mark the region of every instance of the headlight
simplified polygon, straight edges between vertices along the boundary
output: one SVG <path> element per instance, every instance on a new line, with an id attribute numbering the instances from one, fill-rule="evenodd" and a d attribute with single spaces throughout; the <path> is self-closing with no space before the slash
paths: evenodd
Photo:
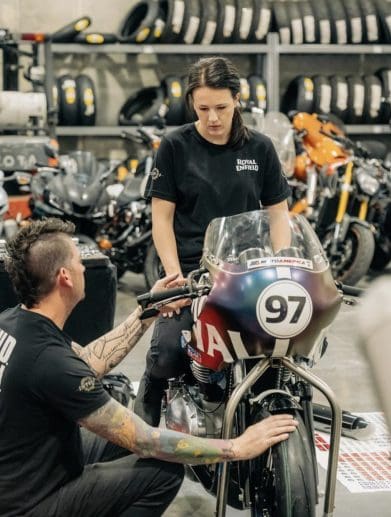
<path id="1" fill-rule="evenodd" d="M 364 193 L 369 195 L 371 196 L 375 195 L 378 191 L 380 186 L 379 181 L 365 172 L 359 172 L 357 175 L 357 181 L 361 189 Z"/>

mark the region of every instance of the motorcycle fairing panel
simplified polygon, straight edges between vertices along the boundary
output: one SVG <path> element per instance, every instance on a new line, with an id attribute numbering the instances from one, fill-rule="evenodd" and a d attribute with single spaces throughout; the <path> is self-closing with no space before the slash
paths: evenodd
<path id="1" fill-rule="evenodd" d="M 250 357 L 269 356 L 299 356 L 309 359 L 323 337 L 323 331 L 334 319 L 339 309 L 341 298 L 337 290 L 321 245 L 302 216 L 291 215 L 289 221 L 292 232 L 291 241 L 294 245 L 284 250 L 285 256 L 273 256 L 270 239 L 264 239 L 269 224 L 267 211 L 254 211 L 246 214 L 213 220 L 208 229 L 205 241 L 204 259 L 213 276 L 213 286 L 209 296 L 193 306 L 194 325 L 191 340 L 187 347 L 188 354 L 194 361 L 211 370 L 218 371 L 227 363 Z"/>

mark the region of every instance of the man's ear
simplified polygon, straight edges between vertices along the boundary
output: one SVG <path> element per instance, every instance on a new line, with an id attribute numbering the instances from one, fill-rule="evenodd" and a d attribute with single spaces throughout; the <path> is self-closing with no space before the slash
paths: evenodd
<path id="1" fill-rule="evenodd" d="M 72 287 L 73 285 L 72 279 L 70 273 L 68 269 L 64 267 L 61 267 L 59 271 L 57 276 L 57 280 L 60 286 L 63 286 Z"/>

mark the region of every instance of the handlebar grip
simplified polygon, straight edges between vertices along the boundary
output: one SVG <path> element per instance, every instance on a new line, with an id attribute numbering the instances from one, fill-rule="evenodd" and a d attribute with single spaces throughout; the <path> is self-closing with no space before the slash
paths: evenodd
<path id="1" fill-rule="evenodd" d="M 146 307 L 149 304 L 157 303 L 175 297 L 181 296 L 185 297 L 190 294 L 190 287 L 186 284 L 180 287 L 153 292 L 146 293 L 137 297 L 137 301 L 142 307 Z"/>

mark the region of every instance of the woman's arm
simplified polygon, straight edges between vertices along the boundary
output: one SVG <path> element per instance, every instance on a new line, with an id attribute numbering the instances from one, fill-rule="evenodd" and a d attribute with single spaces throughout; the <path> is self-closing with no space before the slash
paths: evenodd
<path id="1" fill-rule="evenodd" d="M 274 253 L 278 253 L 280 250 L 291 246 L 291 232 L 289 222 L 289 214 L 287 201 L 285 200 L 274 205 L 267 206 L 266 208 L 269 214 L 271 243 L 273 248 Z"/>
<path id="2" fill-rule="evenodd" d="M 172 202 L 158 198 L 152 197 L 152 232 L 154 244 L 160 259 L 162 263 L 166 274 L 169 275 L 176 273 L 182 276 L 178 255 L 173 223 L 176 204 Z"/>
<path id="3" fill-rule="evenodd" d="M 158 254 L 167 275 L 178 274 L 175 285 L 179 286 L 185 284 L 179 261 L 173 223 L 176 204 L 172 202 L 158 198 L 152 197 L 152 231 L 154 243 Z M 162 315 L 171 317 L 175 311 L 179 315 L 181 308 L 191 304 L 191 299 L 184 299 L 172 303 L 166 306 L 167 312 Z"/>

